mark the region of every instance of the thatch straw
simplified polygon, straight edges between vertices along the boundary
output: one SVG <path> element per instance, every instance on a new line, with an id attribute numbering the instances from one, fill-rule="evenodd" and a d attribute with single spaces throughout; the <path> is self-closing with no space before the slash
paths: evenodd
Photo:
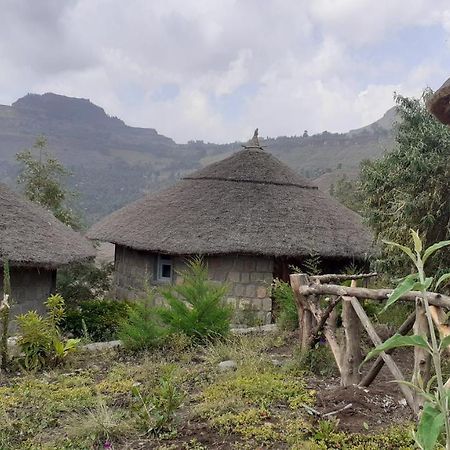
<path id="1" fill-rule="evenodd" d="M 86 260 L 94 256 L 95 252 L 91 243 L 79 234 L 60 222 L 47 210 L 23 198 L 0 182 L 0 260 L 7 258 L 12 266 L 26 266 L 54 268 L 73 262 Z"/>
<path id="2" fill-rule="evenodd" d="M 233 253 L 296 257 L 316 252 L 325 257 L 348 257 L 363 258 L 371 251 L 372 235 L 362 226 L 360 217 L 317 189 L 312 183 L 304 179 L 267 152 L 255 149 L 245 149 L 222 161 L 210 165 L 187 177 L 170 188 L 143 198 L 126 206 L 103 219 L 89 230 L 88 237 L 137 249 L 172 254 L 226 254 Z"/>
<path id="3" fill-rule="evenodd" d="M 440 121 L 445 124 L 450 125 L 450 79 L 448 79 L 430 98 L 427 103 L 428 108 L 433 115 Z"/>

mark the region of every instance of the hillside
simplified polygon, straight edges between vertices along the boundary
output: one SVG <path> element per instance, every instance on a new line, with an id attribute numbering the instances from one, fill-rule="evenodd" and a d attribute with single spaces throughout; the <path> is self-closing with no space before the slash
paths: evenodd
<path id="1" fill-rule="evenodd" d="M 240 143 L 224 144 L 215 144 L 198 141 L 180 144 L 150 128 L 139 128 L 127 126 L 121 119 L 107 115 L 103 109 L 87 100 L 48 93 L 43 95 L 29 94 L 8 106 L 0 105 L 0 175 L 3 181 L 13 185 L 17 172 L 15 153 L 32 146 L 37 136 L 43 135 L 47 138 L 50 151 L 73 171 L 74 175 L 71 183 L 81 194 L 77 202 L 89 223 L 147 192 L 159 189 L 173 182 L 183 174 L 223 157 L 238 149 Z M 351 176 L 357 173 L 359 163 L 362 159 L 378 157 L 392 142 L 392 123 L 395 118 L 395 111 L 391 108 L 380 121 L 365 127 L 340 134 L 327 132 L 305 137 L 300 136 L 269 138 L 261 140 L 268 150 L 306 177 L 316 179 L 321 188 L 327 190 L 337 175 L 345 173 Z M 303 128 L 299 119 L 299 129 Z"/>

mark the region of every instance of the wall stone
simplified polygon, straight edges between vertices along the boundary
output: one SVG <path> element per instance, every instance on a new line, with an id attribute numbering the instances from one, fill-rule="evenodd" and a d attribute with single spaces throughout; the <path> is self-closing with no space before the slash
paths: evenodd
<path id="1" fill-rule="evenodd" d="M 46 314 L 46 309 L 43 302 L 54 292 L 56 281 L 56 270 L 52 270 L 33 268 L 21 268 L 11 267 L 10 272 L 12 304 L 11 317 L 13 318 L 18 315 L 23 314 L 31 310 L 34 310 L 41 314 Z M 3 298 L 3 289 L 2 282 L 0 282 L 0 294 Z M 14 319 L 11 323 L 11 330 L 15 329 Z M 0 275 L 2 281 L 3 279 L 3 270 L 0 270 Z"/>
<path id="2" fill-rule="evenodd" d="M 272 300 L 270 296 L 270 288 L 273 276 L 273 259 L 268 257 L 235 255 L 218 255 L 205 257 L 208 267 L 210 279 L 219 282 L 225 282 L 229 289 L 225 301 L 235 309 L 234 322 L 250 325 L 267 324 L 272 321 Z M 150 285 L 160 285 L 156 280 L 156 269 L 157 255 L 152 253 L 139 251 L 123 247 L 116 246 L 115 261 L 115 277 L 114 284 L 116 297 L 130 299 L 142 296 L 146 282 Z M 173 283 L 179 283 L 183 280 L 177 273 L 185 268 L 186 258 L 182 256 L 177 256 L 172 258 L 174 274 Z M 162 298 L 156 297 L 155 304 L 162 304 Z"/>

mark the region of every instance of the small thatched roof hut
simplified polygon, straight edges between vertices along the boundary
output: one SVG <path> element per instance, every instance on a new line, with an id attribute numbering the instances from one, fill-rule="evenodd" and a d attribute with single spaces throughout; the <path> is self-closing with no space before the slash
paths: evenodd
<path id="1" fill-rule="evenodd" d="M 223 160 L 201 169 L 187 176 L 170 188 L 146 196 L 107 216 L 88 231 L 87 237 L 116 244 L 115 265 L 116 285 L 120 296 L 127 296 L 127 292 L 142 285 L 142 279 L 152 282 L 173 282 L 172 265 L 176 267 L 182 256 L 199 254 L 207 256 L 211 278 L 219 280 L 227 280 L 233 284 L 232 301 L 243 299 L 254 305 L 254 298 L 261 299 L 256 308 L 270 311 L 267 284 L 271 282 L 274 275 L 279 276 L 287 270 L 288 263 L 294 263 L 314 253 L 326 260 L 346 262 L 365 259 L 371 251 L 372 236 L 363 226 L 359 216 L 343 206 L 261 148 L 256 134 L 244 149 Z"/>
<path id="2" fill-rule="evenodd" d="M 372 236 L 362 225 L 358 215 L 343 206 L 261 148 L 247 148 L 223 160 L 210 165 L 184 178 L 172 187 L 155 194 L 148 195 L 106 217 L 89 230 L 88 237 L 136 249 L 167 254 L 225 254 L 236 253 L 254 255 L 300 257 L 315 252 L 324 257 L 362 259 L 371 251 Z"/>
<path id="3" fill-rule="evenodd" d="M 51 292 L 55 285 L 56 269 L 61 266 L 74 262 L 83 261 L 94 257 L 95 252 L 91 243 L 79 234 L 60 222 L 49 212 L 43 208 L 23 198 L 5 185 L 0 182 L 0 266 L 5 258 L 10 262 L 11 274 L 12 294 L 17 305 L 16 312 L 20 312 L 30 309 L 42 309 L 42 302 Z"/>
<path id="4" fill-rule="evenodd" d="M 428 102 L 428 107 L 431 113 L 440 121 L 445 124 L 450 125 L 450 79 L 448 79 L 431 97 Z"/>

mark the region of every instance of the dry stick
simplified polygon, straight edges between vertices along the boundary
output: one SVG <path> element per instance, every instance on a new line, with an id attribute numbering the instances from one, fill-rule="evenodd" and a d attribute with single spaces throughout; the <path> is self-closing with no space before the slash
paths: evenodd
<path id="1" fill-rule="evenodd" d="M 344 297 L 342 307 L 342 321 L 344 332 L 344 348 L 342 365 L 341 382 L 342 386 L 348 386 L 359 383 L 361 376 L 359 370 L 359 366 L 362 362 L 361 341 L 361 334 L 362 332 L 361 323 L 351 303 L 347 297 Z M 356 280 L 352 280 L 352 287 L 356 287 Z"/>
<path id="2" fill-rule="evenodd" d="M 342 350 L 338 342 L 335 334 L 333 329 L 329 326 L 327 322 L 326 322 L 323 328 L 323 333 L 329 345 L 335 359 L 339 372 L 342 373 Z M 319 322 L 321 318 L 321 312 L 320 307 L 315 304 L 316 303 L 311 303 L 310 306 L 311 311 L 317 321 Z"/>
<path id="3" fill-rule="evenodd" d="M 384 365 L 384 359 L 379 355 L 369 370 L 363 378 L 359 384 L 359 386 L 364 387 L 368 387 L 374 380 Z M 413 328 L 416 315 L 416 313 L 414 310 L 408 317 L 398 330 L 396 334 L 405 335 Z M 395 349 L 391 349 L 384 352 L 387 354 L 392 354 Z"/>
<path id="4" fill-rule="evenodd" d="M 321 315 L 319 321 L 318 319 L 317 324 L 312 331 L 310 336 L 309 343 L 309 348 L 312 348 L 318 339 L 319 333 L 324 329 L 325 325 L 334 309 L 341 299 L 341 297 L 332 297 L 329 302 L 327 306 Z"/>
<path id="5" fill-rule="evenodd" d="M 379 274 L 373 271 L 372 273 L 362 274 L 349 275 L 343 274 L 333 274 L 319 275 L 315 275 L 310 277 L 311 279 L 316 280 L 322 283 L 326 283 L 334 281 L 343 281 L 352 280 L 365 279 L 375 277 Z"/>
<path id="6" fill-rule="evenodd" d="M 361 305 L 356 297 L 349 298 L 353 307 L 361 322 L 373 343 L 377 348 L 382 342 Z M 390 371 L 397 381 L 404 381 L 405 379 L 402 373 L 390 355 L 388 355 L 384 352 L 380 353 Z M 400 382 L 399 387 L 403 394 L 408 404 L 415 414 L 418 414 L 418 409 L 411 391 L 409 387 L 401 383 Z"/>
<path id="7" fill-rule="evenodd" d="M 304 286 L 300 287 L 299 294 L 303 296 L 314 295 L 331 295 L 355 297 L 382 301 L 388 299 L 394 290 L 390 289 L 379 289 L 357 288 L 348 287 L 329 284 L 311 284 L 308 286 Z M 433 305 L 450 309 L 450 297 L 441 294 L 428 292 L 426 297 L 429 303 Z M 418 291 L 411 291 L 400 297 L 400 300 L 415 301 L 417 297 L 421 297 L 422 293 Z"/>

